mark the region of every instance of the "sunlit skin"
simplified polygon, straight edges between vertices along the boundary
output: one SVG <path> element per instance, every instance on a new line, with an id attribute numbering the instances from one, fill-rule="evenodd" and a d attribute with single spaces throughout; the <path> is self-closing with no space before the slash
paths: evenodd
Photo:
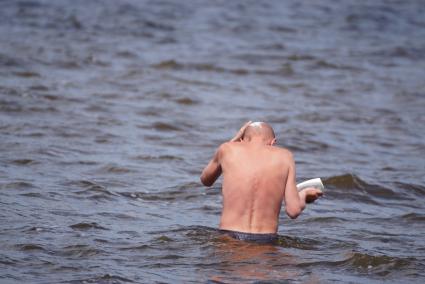
<path id="1" fill-rule="evenodd" d="M 251 233 L 277 233 L 279 216 L 283 201 L 287 215 L 293 219 L 297 218 L 305 208 L 306 204 L 313 202 L 322 195 L 322 191 L 314 188 L 307 188 L 298 192 L 296 186 L 296 174 L 293 156 L 289 150 L 275 146 L 276 140 L 273 129 L 269 124 L 262 122 L 254 122 L 248 121 L 229 142 L 221 144 L 208 164 L 204 169 L 200 178 L 202 183 L 206 186 L 212 186 L 219 176 L 223 174 L 222 194 L 223 198 L 223 206 L 220 224 L 220 229 Z"/>

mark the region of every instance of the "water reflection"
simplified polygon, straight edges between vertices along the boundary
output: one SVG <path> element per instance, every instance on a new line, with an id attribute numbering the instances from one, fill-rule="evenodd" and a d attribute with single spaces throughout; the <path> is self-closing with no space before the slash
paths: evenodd
<path id="1" fill-rule="evenodd" d="M 296 257 L 285 251 L 285 248 L 272 244 L 257 244 L 252 242 L 248 242 L 236 240 L 228 236 L 224 235 L 217 237 L 213 251 L 212 257 L 222 262 L 217 269 L 221 274 L 215 275 L 210 275 L 210 279 L 217 282 L 232 283 L 238 283 L 250 281 L 285 280 L 295 279 L 301 275 L 292 267 L 297 264 Z"/>

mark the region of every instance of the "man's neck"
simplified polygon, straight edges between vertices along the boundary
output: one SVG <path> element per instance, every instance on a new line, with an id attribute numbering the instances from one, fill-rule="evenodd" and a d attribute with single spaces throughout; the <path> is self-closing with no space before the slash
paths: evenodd
<path id="1" fill-rule="evenodd" d="M 249 140 L 248 140 L 243 141 L 253 146 L 265 146 L 270 145 L 261 137 L 253 137 Z"/>

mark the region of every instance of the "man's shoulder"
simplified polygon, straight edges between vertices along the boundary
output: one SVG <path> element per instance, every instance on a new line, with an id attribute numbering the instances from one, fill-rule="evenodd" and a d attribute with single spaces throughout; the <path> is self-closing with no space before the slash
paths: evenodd
<path id="1" fill-rule="evenodd" d="M 225 142 L 223 143 L 219 146 L 220 151 L 221 150 L 225 150 L 231 147 L 233 147 L 233 145 L 231 145 L 236 143 L 234 142 Z"/>
<path id="2" fill-rule="evenodd" d="M 236 149 L 241 148 L 243 148 L 243 143 L 238 142 L 234 142 L 230 141 L 229 142 L 225 142 L 220 145 L 219 147 L 219 151 L 223 153 L 233 151 Z"/>
<path id="3" fill-rule="evenodd" d="M 280 155 L 285 158 L 291 158 L 291 159 L 293 158 L 293 154 L 292 153 L 289 149 L 277 146 L 273 146 L 272 149 L 274 151 Z"/>
<path id="4" fill-rule="evenodd" d="M 238 142 L 233 142 L 229 141 L 231 142 L 226 142 L 222 143 L 219 147 L 219 152 L 222 154 L 233 151 L 236 149 L 241 149 L 248 146 L 244 143 Z M 267 150 L 268 149 L 273 152 L 273 155 L 278 155 L 282 157 L 283 158 L 290 159 L 294 158 L 292 153 L 289 149 L 277 146 L 267 146 Z"/>
<path id="5" fill-rule="evenodd" d="M 222 143 L 218 148 L 218 151 L 221 155 L 229 151 L 231 151 L 231 148 L 235 147 L 236 142 L 226 142 Z"/>
<path id="6" fill-rule="evenodd" d="M 270 147 L 274 150 L 279 152 L 283 154 L 292 154 L 292 153 L 289 149 L 279 146 L 277 146 L 273 145 L 275 146 Z"/>

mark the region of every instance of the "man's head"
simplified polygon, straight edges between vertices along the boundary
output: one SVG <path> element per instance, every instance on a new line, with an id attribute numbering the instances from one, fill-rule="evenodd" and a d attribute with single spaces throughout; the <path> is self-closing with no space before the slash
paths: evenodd
<path id="1" fill-rule="evenodd" d="M 264 122 L 252 122 L 245 130 L 243 138 L 244 141 L 260 140 L 264 143 L 268 145 L 272 145 L 275 144 L 276 140 L 274 131 L 272 127 L 268 124 Z"/>

